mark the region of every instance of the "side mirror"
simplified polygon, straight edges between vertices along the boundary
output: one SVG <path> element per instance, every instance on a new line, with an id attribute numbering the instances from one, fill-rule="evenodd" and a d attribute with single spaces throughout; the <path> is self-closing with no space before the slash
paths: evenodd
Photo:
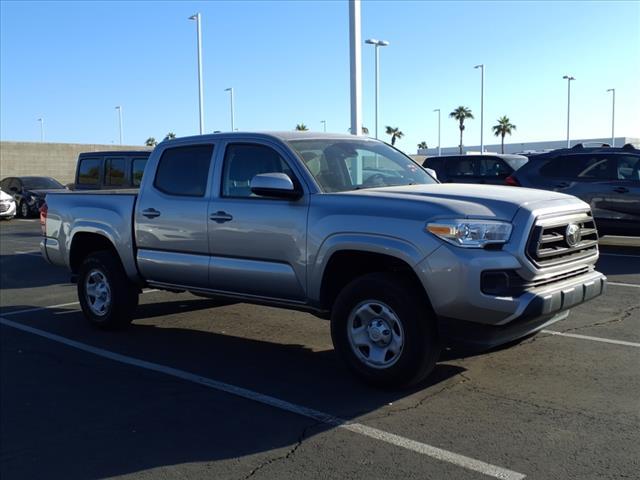
<path id="1" fill-rule="evenodd" d="M 296 189 L 290 177 L 283 173 L 263 173 L 253 177 L 250 183 L 251 192 L 257 195 L 267 197 L 287 199 L 297 199 L 302 196 L 301 192 Z"/>

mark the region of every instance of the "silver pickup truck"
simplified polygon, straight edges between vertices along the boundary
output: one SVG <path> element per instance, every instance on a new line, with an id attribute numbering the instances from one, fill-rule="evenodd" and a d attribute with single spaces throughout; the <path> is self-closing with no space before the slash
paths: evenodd
<path id="1" fill-rule="evenodd" d="M 158 145 L 149 158 L 139 191 L 64 192 L 48 194 L 42 254 L 51 263 L 67 267 L 72 273 L 84 315 L 94 325 L 105 328 L 120 327 L 132 320 L 140 291 L 145 286 L 307 311 L 330 320 L 333 345 L 350 369 L 370 383 L 385 386 L 409 385 L 424 379 L 435 366 L 442 343 L 457 340 L 492 346 L 521 338 L 567 316 L 570 308 L 604 293 L 607 279 L 593 268 L 598 257 L 597 232 L 588 205 L 574 197 L 549 191 L 496 186 L 440 184 L 403 153 L 380 141 L 354 136 L 288 132 L 267 134 L 237 133 L 207 135 L 167 141 Z"/>

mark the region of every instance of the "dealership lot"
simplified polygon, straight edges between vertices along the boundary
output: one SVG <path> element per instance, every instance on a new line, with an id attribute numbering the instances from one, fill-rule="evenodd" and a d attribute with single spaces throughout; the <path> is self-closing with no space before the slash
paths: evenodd
<path id="1" fill-rule="evenodd" d="M 1 478 L 100 478 L 116 476 L 143 478 L 431 478 L 636 478 L 640 463 L 640 249 L 604 247 L 598 268 L 610 278 L 608 294 L 575 309 L 569 317 L 549 330 L 509 348 L 484 353 L 447 350 L 430 381 L 409 391 L 383 392 L 359 384 L 344 369 L 332 351 L 328 323 L 302 313 L 242 304 L 223 305 L 187 294 L 148 291 L 142 295 L 138 315 L 130 329 L 120 332 L 97 332 L 84 322 L 66 271 L 47 265 L 38 253 L 40 229 L 36 219 L 0 223 L 1 323 Z"/>

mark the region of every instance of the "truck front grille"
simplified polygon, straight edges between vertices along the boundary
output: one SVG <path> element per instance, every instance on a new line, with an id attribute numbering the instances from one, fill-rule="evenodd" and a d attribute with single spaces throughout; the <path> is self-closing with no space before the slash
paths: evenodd
<path id="1" fill-rule="evenodd" d="M 598 236 L 595 223 L 589 211 L 586 212 L 558 217 L 550 217 L 538 219 L 534 225 L 527 246 L 527 256 L 537 267 L 544 267 L 556 265 L 573 261 L 592 256 L 598 251 Z"/>

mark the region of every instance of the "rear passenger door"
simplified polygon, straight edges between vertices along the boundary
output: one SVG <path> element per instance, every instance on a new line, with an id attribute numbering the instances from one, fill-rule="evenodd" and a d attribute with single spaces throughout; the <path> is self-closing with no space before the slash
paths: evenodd
<path id="1" fill-rule="evenodd" d="M 229 142 L 225 144 L 221 163 L 216 164 L 218 183 L 209 208 L 209 241 L 211 256 L 210 287 L 215 290 L 256 296 L 300 301 L 305 298 L 306 284 L 306 255 L 307 215 L 309 204 L 309 196 L 305 186 L 301 184 L 297 165 L 282 146 L 265 142 L 254 141 L 241 143 Z M 296 200 L 261 197 L 251 193 L 250 180 L 259 173 L 286 173 L 303 193 L 302 197 Z"/>
<path id="2" fill-rule="evenodd" d="M 144 178 L 136 205 L 135 218 L 135 234 L 137 249 L 138 268 L 145 279 L 152 282 L 185 287 L 207 288 L 208 284 L 209 254 L 207 209 L 211 187 L 210 176 L 214 147 L 213 142 L 193 145 L 164 148 L 148 172 L 153 174 Z"/>

